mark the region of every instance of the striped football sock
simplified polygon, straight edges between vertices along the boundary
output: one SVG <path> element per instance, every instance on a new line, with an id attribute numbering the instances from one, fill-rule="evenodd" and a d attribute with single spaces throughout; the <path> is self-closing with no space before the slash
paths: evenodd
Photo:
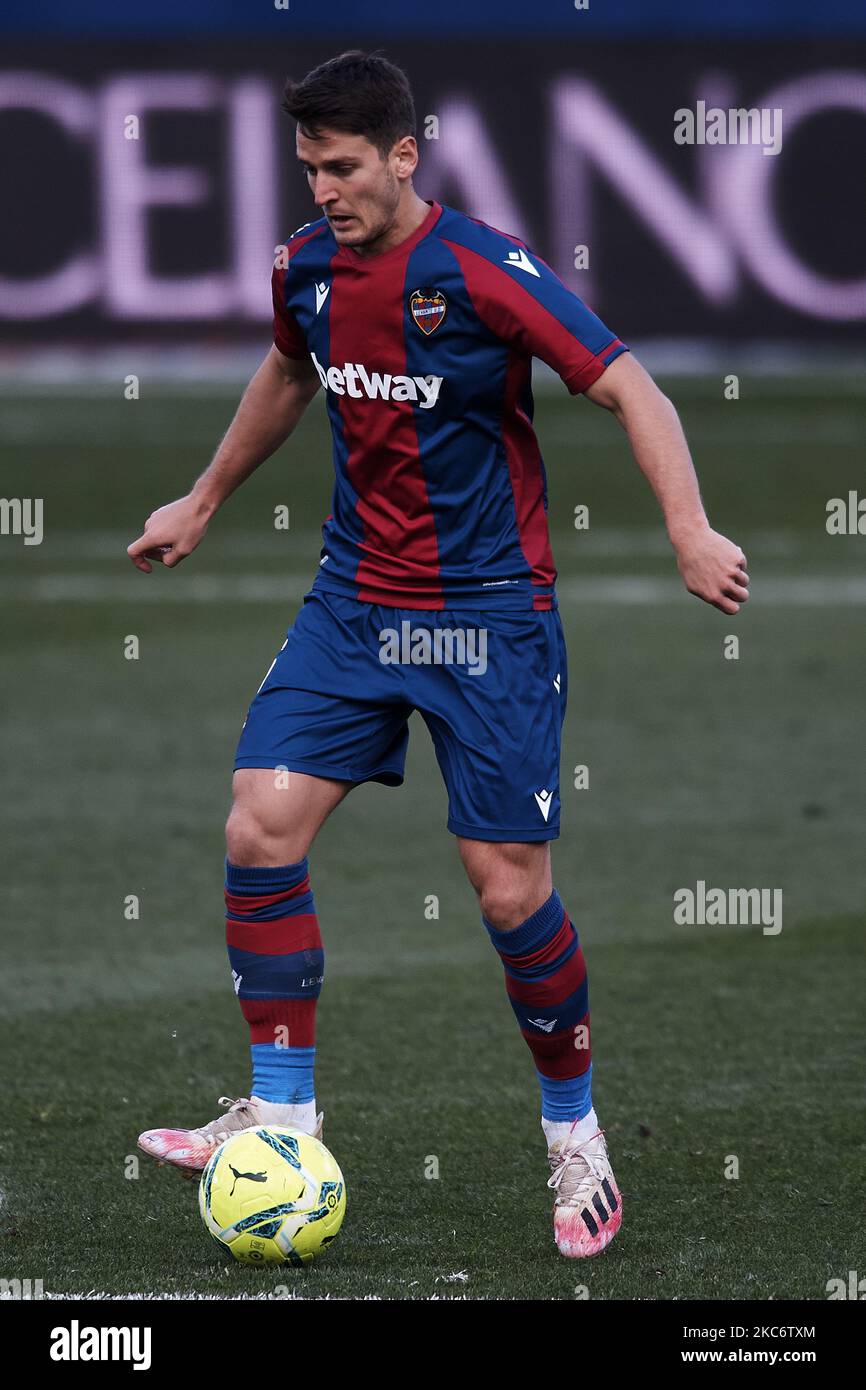
<path id="1" fill-rule="evenodd" d="M 236 992 L 250 1032 L 253 1078 L 250 1094 L 266 1102 L 305 1108 L 297 1113 L 306 1114 L 314 1102 L 315 1014 L 324 972 L 324 955 L 306 860 L 274 868 L 238 866 L 226 861 L 225 899 L 227 948 Z"/>
<path id="2" fill-rule="evenodd" d="M 592 1077 L 587 972 L 577 933 L 555 889 L 548 900 L 530 917 L 513 930 L 503 932 L 484 919 L 488 933 L 503 962 L 507 992 L 519 1026 L 533 1056 L 541 1090 L 543 1120 L 556 1123 L 593 1120 L 591 1086 Z"/>

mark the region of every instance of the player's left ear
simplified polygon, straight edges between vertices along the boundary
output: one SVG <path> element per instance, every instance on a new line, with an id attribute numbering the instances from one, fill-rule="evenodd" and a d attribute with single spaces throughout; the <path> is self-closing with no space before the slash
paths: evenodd
<path id="1" fill-rule="evenodd" d="M 396 175 L 399 179 L 407 179 L 411 177 L 417 167 L 419 159 L 417 143 L 413 136 L 405 136 L 396 143 L 392 149 L 390 159 Z"/>

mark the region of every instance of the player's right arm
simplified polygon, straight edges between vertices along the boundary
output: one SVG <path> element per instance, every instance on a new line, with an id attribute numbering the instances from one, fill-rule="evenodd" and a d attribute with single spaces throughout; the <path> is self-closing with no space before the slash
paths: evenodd
<path id="1" fill-rule="evenodd" d="M 294 429 L 321 383 L 310 358 L 290 358 L 273 346 L 248 385 L 233 420 L 212 461 L 188 495 L 159 508 L 148 517 L 143 534 L 127 548 L 131 560 L 144 573 L 152 572 L 151 559 L 172 568 L 200 544 L 211 518 L 228 496 L 285 441 Z"/>

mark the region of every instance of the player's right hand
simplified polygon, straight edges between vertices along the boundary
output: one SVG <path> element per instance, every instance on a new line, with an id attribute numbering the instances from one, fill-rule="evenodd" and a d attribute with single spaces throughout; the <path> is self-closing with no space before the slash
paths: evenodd
<path id="1" fill-rule="evenodd" d="M 127 552 L 134 565 L 144 573 L 152 572 L 151 560 L 172 568 L 194 550 L 205 535 L 210 513 L 197 498 L 189 495 L 157 509 L 147 518 L 143 534 L 127 547 Z"/>

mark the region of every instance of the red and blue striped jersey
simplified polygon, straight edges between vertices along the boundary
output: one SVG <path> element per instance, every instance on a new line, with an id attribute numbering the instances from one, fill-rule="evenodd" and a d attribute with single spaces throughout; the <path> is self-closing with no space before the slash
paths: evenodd
<path id="1" fill-rule="evenodd" d="M 332 515 L 325 521 L 317 587 L 377 604 L 435 610 L 456 606 L 547 609 L 553 605 L 556 574 L 548 536 L 546 475 L 532 422 L 531 359 L 537 355 L 557 372 L 574 395 L 586 389 L 626 347 L 524 242 L 434 201 L 424 222 L 398 246 L 370 258 L 337 243 L 324 217 L 297 230 L 277 259 L 273 277 L 275 344 L 286 357 L 311 359 L 322 381 L 333 438 L 335 481 Z"/>

